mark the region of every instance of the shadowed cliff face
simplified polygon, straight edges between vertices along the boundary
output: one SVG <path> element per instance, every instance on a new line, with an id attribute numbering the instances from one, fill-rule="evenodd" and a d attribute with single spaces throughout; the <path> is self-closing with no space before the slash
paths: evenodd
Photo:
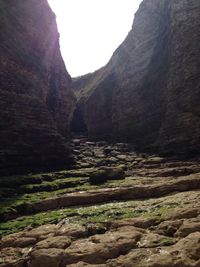
<path id="1" fill-rule="evenodd" d="M 103 132 L 106 136 L 134 143 L 136 147 L 143 148 L 158 149 L 164 152 L 197 151 L 200 143 L 199 136 L 200 123 L 198 115 L 200 111 L 198 103 L 200 98 L 199 94 L 200 50 L 200 37 L 199 33 L 200 19 L 200 1 L 174 0 L 144 0 L 136 14 L 132 29 L 125 40 L 115 52 L 110 61 L 105 67 L 92 74 L 78 78 L 74 82 L 79 100 L 85 98 L 84 115 L 90 137 L 101 137 Z"/>
<path id="2" fill-rule="evenodd" d="M 31 0 L 27 1 L 23 0 L 16 1 L 6 0 L 1 0 L 0 5 L 0 109 L 0 168 L 2 173 L 11 173 L 43 169 L 52 169 L 59 166 L 67 165 L 68 151 L 65 142 L 65 138 L 68 135 L 69 125 L 74 106 L 75 99 L 71 89 L 71 79 L 66 70 L 60 53 L 59 44 L 59 36 L 56 25 L 55 16 L 51 10 L 46 0 Z"/>

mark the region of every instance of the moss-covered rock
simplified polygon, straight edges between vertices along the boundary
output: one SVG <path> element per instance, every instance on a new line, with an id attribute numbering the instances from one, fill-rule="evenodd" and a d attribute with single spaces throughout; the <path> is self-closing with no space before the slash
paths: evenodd
<path id="1" fill-rule="evenodd" d="M 93 172 L 90 176 L 89 182 L 92 184 L 100 184 L 105 182 L 109 180 L 117 180 L 124 179 L 125 177 L 125 173 L 123 169 L 122 168 L 114 167 L 100 167 L 100 168 Z"/>

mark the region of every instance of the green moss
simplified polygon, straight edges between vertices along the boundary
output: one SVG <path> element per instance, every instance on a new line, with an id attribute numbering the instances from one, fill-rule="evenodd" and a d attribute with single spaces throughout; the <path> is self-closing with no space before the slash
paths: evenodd
<path id="1" fill-rule="evenodd" d="M 161 209 L 150 208 L 144 207 L 149 202 L 144 200 L 144 204 L 140 201 L 128 201 L 126 202 L 118 202 L 105 204 L 101 205 L 81 207 L 76 207 L 46 212 L 40 213 L 30 216 L 26 216 L 15 219 L 5 223 L 0 224 L 0 233 L 2 235 L 18 231 L 24 229 L 27 225 L 36 226 L 41 225 L 47 223 L 56 223 L 65 218 L 69 220 L 70 222 L 86 224 L 89 223 L 98 223 L 102 224 L 116 220 L 125 218 L 144 217 L 150 217 L 155 216 L 155 214 L 161 213 Z"/>
<path id="2" fill-rule="evenodd" d="M 150 245 L 151 247 L 166 246 L 170 246 L 176 243 L 178 241 L 174 238 L 166 237 L 168 238 L 160 238 L 162 239 L 152 241 L 152 244 Z"/>
<path id="3" fill-rule="evenodd" d="M 64 218 L 73 216 L 75 211 L 75 209 L 66 209 L 64 210 L 52 211 L 45 213 L 39 213 L 35 215 L 30 216 L 26 216 L 20 217 L 14 220 L 11 220 L 7 222 L 3 223 L 0 224 L 0 235 L 4 235 L 20 231 L 21 230 L 22 230 L 28 226 L 32 226 L 34 227 L 49 223 L 56 223 L 60 220 Z"/>
<path id="4" fill-rule="evenodd" d="M 200 194 L 197 190 L 192 192 L 184 192 L 153 199 L 125 201 L 114 202 L 105 204 L 80 207 L 76 207 L 45 212 L 29 216 L 25 216 L 6 222 L 0 224 L 0 233 L 4 235 L 10 233 L 19 231 L 30 225 L 35 226 L 41 225 L 47 223 L 56 223 L 63 219 L 67 219 L 71 222 L 86 224 L 91 222 L 97 224 L 106 224 L 109 222 L 120 219 L 137 217 L 150 218 L 156 218 L 160 222 L 164 220 L 172 212 L 178 207 L 186 207 L 187 205 L 191 205 L 191 201 L 198 201 Z M 87 181 L 87 177 L 84 178 L 80 176 L 77 178 L 78 172 L 73 172 L 76 177 L 66 178 L 65 175 L 69 175 L 69 173 L 64 172 L 45 174 L 41 174 L 38 176 L 30 175 L 32 178 L 37 177 L 42 177 L 42 179 L 49 179 L 49 181 L 43 181 L 39 184 L 29 184 L 23 185 L 31 188 L 36 186 L 58 184 L 67 181 L 72 183 L 74 187 L 61 189 L 49 192 L 46 191 L 20 195 L 11 198 L 3 199 L 0 204 L 0 215 L 6 214 L 8 215 L 13 214 L 17 214 L 17 209 L 23 205 L 36 203 L 46 199 L 56 197 L 68 193 L 78 191 L 84 191 L 108 187 L 115 187 L 120 181 L 112 181 L 100 186 L 92 186 L 86 182 L 81 185 L 80 181 Z M 174 240 L 162 240 L 158 242 L 166 245 Z M 57 180 L 50 181 L 51 177 L 57 177 Z M 132 179 L 127 179 L 128 184 Z M 134 182 L 138 183 L 137 178 Z"/>
<path id="5" fill-rule="evenodd" d="M 49 181 L 53 181 L 65 178 L 74 178 L 80 179 L 78 178 L 88 177 L 89 172 L 83 172 L 79 170 L 68 170 L 70 171 L 66 171 L 47 173 L 35 174 L 31 174 L 20 176 L 18 176 L 0 177 L 0 187 L 9 188 L 14 188 L 17 186 L 25 185 L 30 184 L 41 184 L 42 182 Z"/>
<path id="6" fill-rule="evenodd" d="M 21 176 L 17 176 L 1 177 L 0 180 L 0 186 L 6 188 L 14 188 L 21 185 L 28 184 L 41 183 L 42 181 L 41 175 L 33 175 L 29 174 L 31 175 Z"/>
<path id="7" fill-rule="evenodd" d="M 64 178 L 66 179 L 62 179 L 51 181 L 46 181 L 40 184 L 30 184 L 21 186 L 20 189 L 21 192 L 32 192 L 49 191 L 53 191 L 58 190 L 64 188 L 74 187 L 79 186 L 87 182 L 89 178 Z"/>
<path id="8" fill-rule="evenodd" d="M 116 186 L 119 182 L 118 180 L 114 181 L 109 181 L 101 186 L 91 185 L 88 182 L 89 177 L 84 175 L 77 177 L 82 173 L 79 171 L 61 171 L 63 172 L 52 173 L 48 173 L 35 175 L 19 176 L 13 176 L 5 178 L 1 178 L 0 183 L 2 186 L 7 184 L 11 187 L 2 189 L 2 199 L 0 205 L 0 215 L 7 214 L 16 214 L 18 209 L 23 205 L 33 204 L 41 201 L 45 199 L 57 197 L 64 194 L 78 191 L 82 191 L 93 190 L 101 188 L 109 187 L 111 188 Z M 18 195 L 14 195 L 15 191 L 14 187 L 18 186 L 18 191 L 22 193 Z M 72 177 L 62 178 L 68 176 L 72 174 Z M 9 197 L 10 194 L 13 197 Z"/>

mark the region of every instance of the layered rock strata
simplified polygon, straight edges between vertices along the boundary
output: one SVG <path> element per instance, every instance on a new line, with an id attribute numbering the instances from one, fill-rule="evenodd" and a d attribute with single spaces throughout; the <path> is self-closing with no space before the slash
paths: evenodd
<path id="1" fill-rule="evenodd" d="M 60 53 L 59 42 L 59 35 L 56 24 L 55 15 L 51 10 L 46 0 L 31 0 L 27 1 L 21 0 L 17 1 L 3 0 L 0 3 L 0 70 L 0 169 L 3 174 L 45 169 L 52 169 L 56 167 L 68 164 L 67 160 L 69 152 L 65 142 L 65 138 L 68 134 L 70 121 L 74 106 L 75 98 L 71 89 L 71 78 L 67 72 Z"/>
<path id="2" fill-rule="evenodd" d="M 144 148 L 157 149 L 164 152 L 198 152 L 200 143 L 199 136 L 200 123 L 199 118 L 200 110 L 199 106 L 200 62 L 199 58 L 200 50 L 200 37 L 199 33 L 200 19 L 200 2 L 184 0 L 144 0 L 136 14 L 132 29 L 125 40 L 114 53 L 107 65 L 94 73 L 75 79 L 74 84 L 79 99 L 78 110 L 81 111 L 90 136 L 99 138 L 103 137 L 133 142 L 137 148 Z M 78 120 L 81 116 L 79 111 L 79 117 L 75 116 L 74 120 Z"/>

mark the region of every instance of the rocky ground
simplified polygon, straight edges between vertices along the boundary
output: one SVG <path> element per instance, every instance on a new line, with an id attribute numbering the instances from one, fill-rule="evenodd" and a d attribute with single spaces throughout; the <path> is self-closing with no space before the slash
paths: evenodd
<path id="1" fill-rule="evenodd" d="M 0 178 L 0 194 L 1 198 L 0 209 L 1 222 L 0 227 L 1 238 L 0 243 L 0 267 L 51 267 L 84 266 L 165 267 L 200 267 L 200 169 L 199 158 L 186 159 L 164 158 L 153 155 L 135 153 L 133 148 L 127 144 L 108 144 L 104 142 L 90 142 L 83 138 L 71 140 L 75 159 L 74 169 L 57 172 Z"/>

